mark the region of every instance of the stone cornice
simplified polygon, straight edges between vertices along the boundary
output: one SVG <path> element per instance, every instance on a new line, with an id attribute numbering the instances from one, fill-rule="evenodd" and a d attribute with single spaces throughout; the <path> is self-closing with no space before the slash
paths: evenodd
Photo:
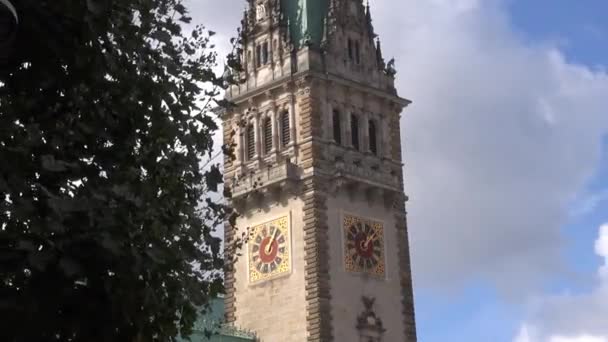
<path id="1" fill-rule="evenodd" d="M 265 96 L 270 91 L 283 87 L 287 84 L 295 85 L 294 82 L 299 79 L 310 77 L 332 82 L 362 92 L 373 95 L 398 105 L 404 108 L 411 104 L 412 101 L 387 92 L 386 90 L 373 87 L 354 81 L 346 79 L 338 75 L 328 73 L 324 73 L 307 70 L 279 78 L 265 84 L 257 88 L 245 92 L 233 97 L 227 97 L 228 100 L 237 105 L 240 105 L 256 97 Z"/>

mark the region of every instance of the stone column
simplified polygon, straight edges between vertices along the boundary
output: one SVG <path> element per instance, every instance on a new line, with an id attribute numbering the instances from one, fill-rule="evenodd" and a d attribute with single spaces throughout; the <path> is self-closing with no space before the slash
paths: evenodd
<path id="1" fill-rule="evenodd" d="M 369 123 L 369 114 L 365 109 L 360 117 L 359 133 L 360 143 L 361 150 L 364 152 L 369 152 L 370 150 Z"/>
<path id="2" fill-rule="evenodd" d="M 353 114 L 354 108 L 351 106 L 345 106 L 343 117 L 344 125 L 345 129 L 343 132 L 345 133 L 343 139 L 343 145 L 347 147 L 352 147 L 352 139 L 351 122 L 351 118 Z"/>
<path id="3" fill-rule="evenodd" d="M 279 110 L 275 107 L 274 107 L 272 113 L 271 111 L 271 116 L 272 138 L 272 145 L 271 152 L 278 152 L 279 150 L 279 137 L 277 111 Z"/>
<path id="4" fill-rule="evenodd" d="M 291 94 L 291 107 L 289 112 L 290 128 L 290 140 L 289 145 L 294 145 L 296 142 L 296 118 L 295 113 L 296 109 L 295 100 L 295 95 Z"/>
<path id="5" fill-rule="evenodd" d="M 327 102 L 325 108 L 326 106 L 326 113 L 325 117 L 326 123 L 324 129 L 324 138 L 332 142 L 334 138 L 333 131 L 334 133 L 333 116 L 335 108 L 335 107 L 332 103 L 328 102 Z"/>
<path id="6" fill-rule="evenodd" d="M 260 126 L 259 122 L 260 117 L 259 113 L 256 113 L 254 118 L 253 121 L 254 131 L 255 151 L 253 160 L 254 159 L 258 159 L 261 155 L 261 137 L 260 130 L 259 132 Z"/>
<path id="7" fill-rule="evenodd" d="M 236 131 L 237 136 L 236 147 L 235 146 L 236 152 L 235 150 L 236 158 L 236 165 L 242 165 L 244 161 L 244 152 L 245 148 L 244 143 L 244 138 L 245 130 L 240 123 L 241 123 L 242 118 L 240 114 L 239 113 L 236 117 L 237 124 Z"/>
<path id="8" fill-rule="evenodd" d="M 390 158 L 390 131 L 388 127 L 388 121 L 385 113 L 380 117 L 379 128 L 380 132 L 379 133 L 378 146 L 379 144 L 379 156 L 386 158 Z"/>

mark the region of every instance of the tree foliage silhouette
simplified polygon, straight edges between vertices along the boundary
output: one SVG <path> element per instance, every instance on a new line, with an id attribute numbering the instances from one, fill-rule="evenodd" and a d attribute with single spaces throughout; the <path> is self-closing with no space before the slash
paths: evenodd
<path id="1" fill-rule="evenodd" d="M 0 307 L 1 341 L 173 341 L 179 333 L 190 334 L 197 308 L 222 291 L 223 260 L 220 250 L 221 240 L 211 235 L 215 228 L 233 215 L 225 204 L 210 200 L 208 195 L 221 190 L 222 176 L 220 166 L 212 161 L 203 170 L 200 163 L 214 156 L 212 134 L 218 129 L 210 109 L 219 103 L 214 100 L 226 81 L 212 72 L 217 60 L 209 39 L 212 33 L 199 26 L 186 34 L 181 27 L 192 22 L 181 0 L 21 0 L 15 3 L 21 21 L 13 52 L 0 73 Z"/>

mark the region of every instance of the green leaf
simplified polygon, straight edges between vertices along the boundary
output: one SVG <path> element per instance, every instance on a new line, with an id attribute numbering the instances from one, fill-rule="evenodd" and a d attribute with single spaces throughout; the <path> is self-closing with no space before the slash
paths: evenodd
<path id="1" fill-rule="evenodd" d="M 41 250 L 43 251 L 37 251 L 33 252 L 28 255 L 28 262 L 34 269 L 42 272 L 46 270 L 47 266 L 51 263 L 54 258 L 54 253 L 46 249 Z"/>
<path id="2" fill-rule="evenodd" d="M 0 104 L 0 196 L 10 195 L 10 201 L 0 201 L 0 215 L 9 223 L 2 232 L 5 249 L 0 255 L 5 264 L 0 290 L 12 299 L 0 307 L 3 324 L 2 336 L 8 341 L 46 341 L 50 335 L 61 341 L 134 341 L 137 334 L 139 341 L 174 341 L 179 331 L 189 332 L 196 319 L 193 303 L 202 303 L 218 291 L 218 280 L 213 275 L 222 271 L 219 241 L 211 236 L 215 224 L 233 216 L 211 192 L 219 190 L 222 179 L 219 164 L 206 171 L 199 169 L 203 156 L 213 155 L 213 135 L 219 130 L 209 108 L 226 80 L 215 73 L 217 58 L 209 39 L 215 32 L 206 32 L 200 24 L 192 35 L 182 33 L 182 23 L 191 21 L 184 1 L 155 0 L 131 1 L 116 0 L 46 1 L 15 1 L 24 24 L 19 27 L 19 49 L 5 72 L 0 73 Z M 239 58 L 232 57 L 231 66 L 238 71 Z M 86 278 L 87 287 L 74 285 Z"/>
<path id="3" fill-rule="evenodd" d="M 60 259 L 59 266 L 60 268 L 68 278 L 70 278 L 79 273 L 80 273 L 81 269 L 79 264 L 73 259 L 69 257 L 63 257 Z"/>
<path id="4" fill-rule="evenodd" d="M 55 172 L 62 172 L 67 170 L 65 163 L 59 162 L 55 160 L 54 156 L 50 155 L 44 155 L 41 157 L 42 167 L 43 169 L 48 171 Z"/>
<path id="5" fill-rule="evenodd" d="M 16 249 L 19 250 L 29 252 L 33 252 L 37 250 L 37 247 L 32 241 L 28 240 L 20 240 L 17 245 Z"/>

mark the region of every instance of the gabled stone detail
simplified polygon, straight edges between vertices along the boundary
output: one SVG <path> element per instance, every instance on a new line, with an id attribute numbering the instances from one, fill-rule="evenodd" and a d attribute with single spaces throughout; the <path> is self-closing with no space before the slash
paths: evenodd
<path id="1" fill-rule="evenodd" d="M 374 306 L 375 298 L 363 296 L 362 301 L 364 305 L 364 309 L 358 317 L 356 327 L 359 331 L 361 342 L 382 342 L 383 335 L 386 330 L 380 317 L 378 317 L 374 310 Z"/>

